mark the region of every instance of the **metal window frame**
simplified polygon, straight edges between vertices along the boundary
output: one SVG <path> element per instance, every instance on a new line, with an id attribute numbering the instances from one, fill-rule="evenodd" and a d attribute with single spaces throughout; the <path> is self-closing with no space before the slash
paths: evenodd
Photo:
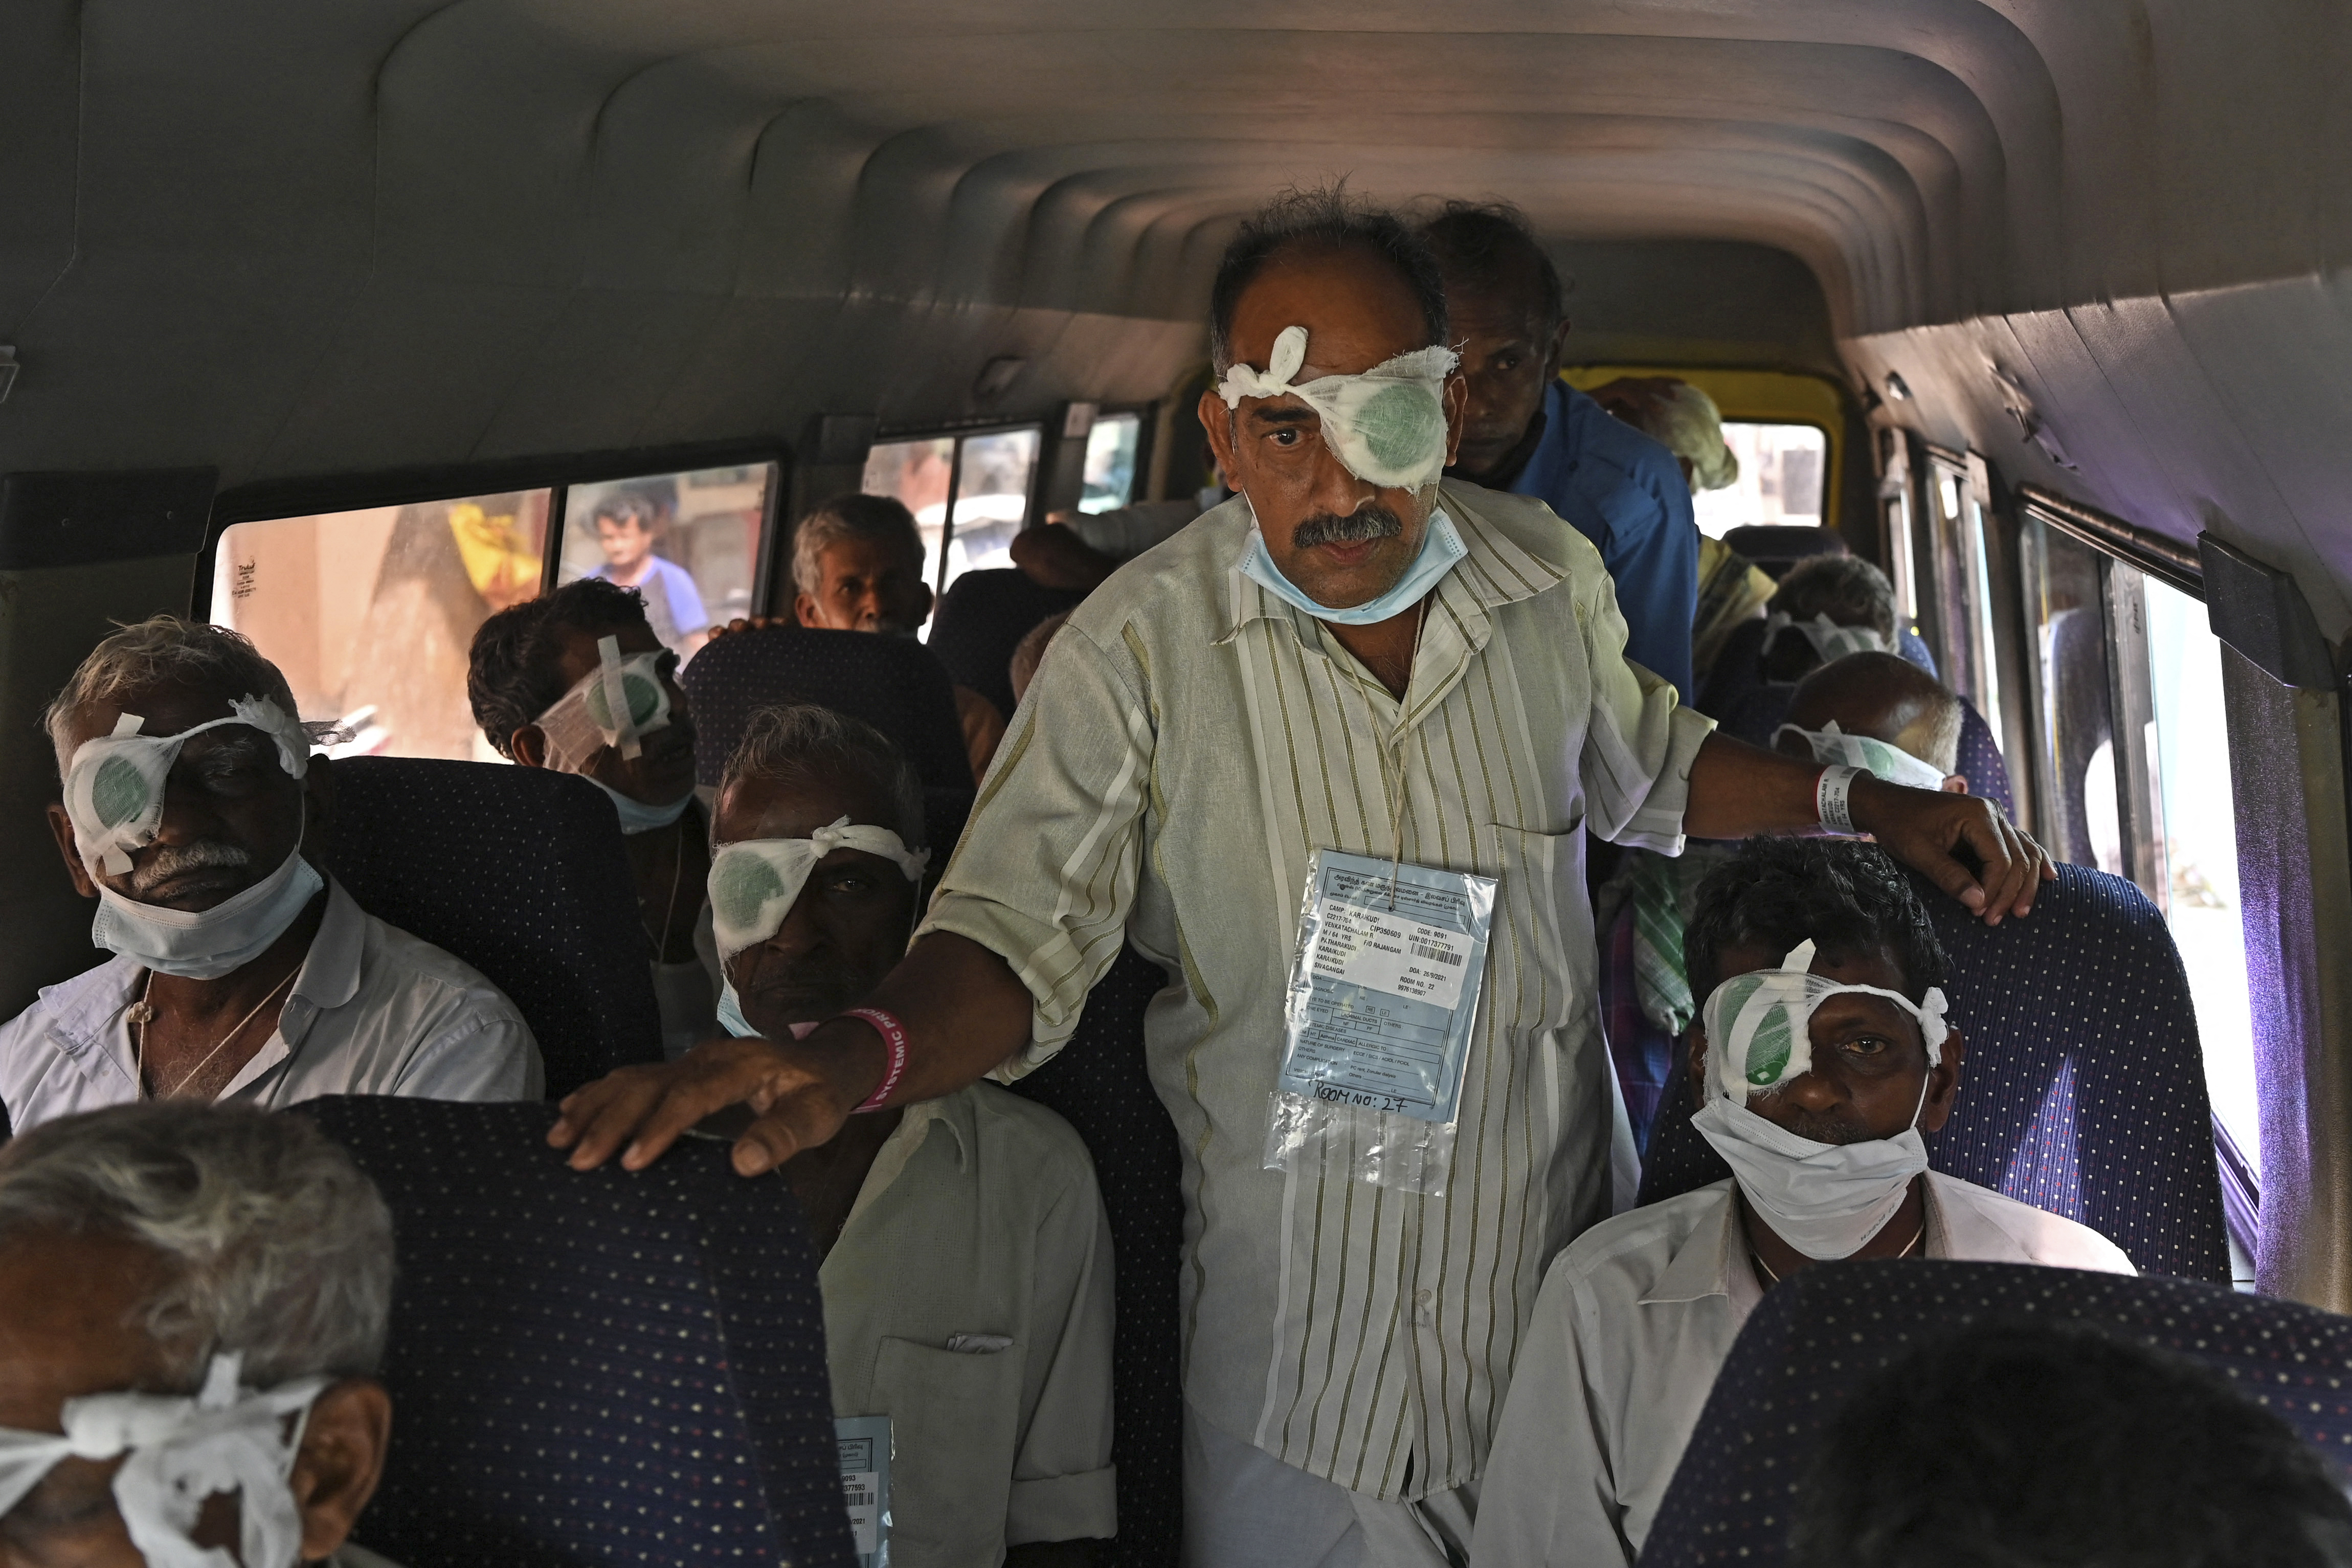
<path id="1" fill-rule="evenodd" d="M 1049 463 L 1050 422 L 1041 417 L 877 431 L 868 449 L 874 447 L 919 441 L 951 439 L 949 487 L 944 507 L 937 580 L 930 584 L 936 595 L 945 595 L 949 550 L 955 537 L 955 510 L 960 497 L 965 442 L 970 438 L 1022 430 L 1035 430 L 1040 442 L 1024 498 L 1024 529 L 1037 521 L 1040 490 Z M 1125 405 L 1114 409 L 1098 410 L 1097 418 L 1105 412 L 1129 412 Z"/>

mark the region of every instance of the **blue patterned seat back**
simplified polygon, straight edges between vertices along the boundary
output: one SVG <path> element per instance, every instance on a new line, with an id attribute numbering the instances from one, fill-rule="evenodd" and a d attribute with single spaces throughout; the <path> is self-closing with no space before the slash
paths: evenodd
<path id="1" fill-rule="evenodd" d="M 950 585 L 935 614 L 928 643 L 954 682 L 981 693 L 1008 720 L 1016 707 L 1009 674 L 1011 658 L 1021 639 L 1042 621 L 1075 607 L 1087 596 L 1084 591 L 1048 588 L 1036 584 L 1017 568 L 968 571 Z"/>
<path id="2" fill-rule="evenodd" d="M 714 786 L 755 711 L 790 700 L 817 703 L 862 721 L 891 739 L 909 760 L 926 788 L 971 789 L 973 781 L 947 671 L 925 647 L 910 639 L 882 635 L 779 626 L 717 637 L 700 650 L 680 674 L 696 727 L 697 779 Z"/>
<path id="3" fill-rule="evenodd" d="M 1714 1386 L 1641 1554 L 1642 1568 L 1686 1568 L 1719 1563 L 1771 1568 L 1784 1561 L 1794 1497 L 1826 1425 L 1861 1382 L 1924 1339 L 1984 1320 L 2081 1321 L 2202 1362 L 2294 1427 L 2342 1473 L 2352 1452 L 2352 1320 L 2296 1303 L 2235 1293 L 2225 1287 L 2182 1279 L 2144 1279 L 2017 1265 L 1916 1261 L 1832 1265 L 1807 1270 L 1769 1291 L 1736 1342 Z"/>
<path id="4" fill-rule="evenodd" d="M 1958 1102 L 1945 1130 L 1928 1139 L 1934 1168 L 2091 1226 L 2124 1249 L 2142 1272 L 2227 1282 L 2230 1273 L 2220 1185 L 2196 1018 L 2181 962 L 2161 915 L 2134 883 L 2088 868 L 2061 864 L 2058 881 L 2043 886 L 2031 916 L 1989 928 L 1916 873 L 1912 879 L 1952 963 L 1949 1016 L 1967 1046 Z M 1690 1124 L 1693 1107 L 1685 1072 L 1658 1120 L 1646 1152 L 1640 1201 L 1654 1203 L 1730 1175 L 1729 1170 Z"/>
<path id="5" fill-rule="evenodd" d="M 382 1191 L 394 1215 L 399 1269 L 384 1379 L 394 1400 L 393 1444 L 383 1486 L 356 1531 L 362 1542 L 409 1568 L 585 1568 L 589 1565 L 847 1564 L 850 1546 L 835 1453 L 815 1258 L 794 1200 L 781 1177 L 737 1177 L 724 1143 L 688 1137 L 646 1171 L 573 1173 L 544 1141 L 553 1108 L 351 1097 L 310 1100 L 299 1109 L 347 1148 Z"/>
<path id="6" fill-rule="evenodd" d="M 1998 804 L 2004 815 L 2015 820 L 2016 811 L 2011 781 L 2005 760 L 1988 721 L 1971 701 L 1962 699 L 1963 721 L 1958 742 L 1956 771 L 1968 781 L 1969 793 Z"/>
<path id="7" fill-rule="evenodd" d="M 1102 1568 L 1174 1568 L 1181 1527 L 1181 1395 L 1179 1279 L 1183 1227 L 1180 1152 L 1175 1129 L 1148 1075 L 1143 1032 L 1145 1012 L 1168 980 L 1159 965 L 1127 948 L 1089 994 L 1076 1034 L 1060 1054 L 1012 1086 L 1013 1090 L 1059 1113 L 1079 1132 L 1093 1158 L 1117 1257 L 1114 1442 L 1119 1528 L 1117 1542 L 1098 1561 Z"/>
<path id="8" fill-rule="evenodd" d="M 554 1100 L 624 1064 L 662 1060 L 658 1013 L 648 966 L 648 947 L 614 806 L 592 784 L 574 775 L 504 764 L 419 759 L 352 758 L 332 764 L 336 805 L 330 834 L 329 868 L 363 910 L 459 957 L 509 996 L 533 1029 L 544 1063 L 548 1095 Z"/>

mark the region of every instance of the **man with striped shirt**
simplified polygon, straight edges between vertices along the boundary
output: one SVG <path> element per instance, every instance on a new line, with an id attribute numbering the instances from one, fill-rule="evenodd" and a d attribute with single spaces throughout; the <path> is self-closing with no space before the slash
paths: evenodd
<path id="1" fill-rule="evenodd" d="M 1091 985 L 1129 941 L 1171 975 L 1146 1026 L 1152 1072 L 1186 1149 L 1187 1561 L 1204 1564 L 1441 1563 L 1465 1552 L 1479 1477 L 1517 1345 L 1549 1258 L 1607 1211 L 1611 1082 L 1593 1005 L 1594 948 L 1580 867 L 1585 832 L 1674 852 L 1685 832 L 1717 837 L 1814 827 L 1824 769 L 1716 738 L 1664 682 L 1623 659 L 1624 626 L 1597 552 L 1536 501 L 1450 482 L 1388 489 L 1360 478 L 1348 438 L 1295 392 L 1224 398 L 1213 389 L 1201 415 L 1239 496 L 1120 570 L 1069 617 L 992 769 L 917 942 L 861 1012 L 799 1040 L 707 1046 L 671 1068 L 632 1068 L 573 1096 L 551 1138 L 584 1168 L 614 1155 L 641 1166 L 701 1115 L 745 1100 L 759 1113 L 736 1147 L 737 1169 L 754 1174 L 830 1136 L 854 1110 L 945 1094 L 989 1071 L 1017 1078 L 1066 1043 Z M 1496 878 L 1493 930 L 1442 1194 L 1370 1184 L 1342 1150 L 1265 1168 L 1268 1109 L 1283 1050 L 1286 986 L 1310 857 L 1326 848 Z M 1228 389 L 1355 376 L 1447 342 L 1443 283 L 1426 248 L 1396 219 L 1324 195 L 1286 198 L 1243 229 L 1213 288 L 1213 353 Z M 1835 775 L 1822 798 L 1992 921 L 2028 910 L 2047 858 L 1981 801 Z M 1443 385 L 1447 457 L 1459 437 L 1463 395 L 1457 377 Z M 1453 547 L 1433 575 L 1433 538 Z"/>

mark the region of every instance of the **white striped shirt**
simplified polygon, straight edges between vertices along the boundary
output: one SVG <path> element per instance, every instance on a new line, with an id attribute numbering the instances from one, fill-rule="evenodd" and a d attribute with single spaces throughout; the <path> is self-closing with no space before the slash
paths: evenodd
<path id="1" fill-rule="evenodd" d="M 1000 1073 L 1016 1077 L 1059 1048 L 1124 937 L 1181 978 L 1154 1002 L 1146 1026 L 1150 1066 L 1184 1146 L 1186 1398 L 1214 1423 L 1289 1463 L 1354 1490 L 1390 1500 L 1465 1484 L 1480 1473 L 1517 1343 L 1551 1257 L 1607 1210 L 1611 1094 L 1594 996 L 1595 951 L 1582 873 L 1583 833 L 1678 853 L 1691 761 L 1711 724 L 1677 703 L 1672 687 L 1622 658 L 1626 630 L 1596 551 L 1539 502 L 1448 482 L 1440 496 L 1470 552 L 1433 595 L 1404 700 L 1396 701 L 1319 622 L 1287 606 L 1236 570 L 1251 519 L 1244 500 L 1230 501 L 1125 567 L 1085 601 L 1055 640 L 997 757 L 923 929 L 959 931 L 1005 957 L 1036 998 L 1033 1044 Z M 1494 935 L 1445 1194 L 1423 1198 L 1362 1184 L 1339 1160 L 1286 1173 L 1262 1166 L 1269 1105 L 1283 1043 L 1283 994 L 1311 851 L 1321 847 L 1388 856 L 1395 805 L 1406 859 L 1500 877 Z M 1401 734 L 1402 803 L 1382 740 Z"/>

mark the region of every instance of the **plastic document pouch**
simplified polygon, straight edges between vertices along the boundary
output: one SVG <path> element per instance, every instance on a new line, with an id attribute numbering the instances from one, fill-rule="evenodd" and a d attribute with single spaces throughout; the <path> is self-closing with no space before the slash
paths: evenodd
<path id="1" fill-rule="evenodd" d="M 1496 887 L 1494 878 L 1323 848 L 1312 858 L 1286 1004 L 1284 1055 L 1272 1104 L 1265 1163 L 1289 1171 L 1337 1159 L 1360 1181 L 1427 1195 L 1442 1195 L 1452 1159 L 1458 1104 L 1482 987 Z"/>
<path id="2" fill-rule="evenodd" d="M 835 1418 L 838 1458 L 857 1568 L 889 1568 L 889 1474 L 892 1447 L 891 1420 L 887 1415 Z"/>

